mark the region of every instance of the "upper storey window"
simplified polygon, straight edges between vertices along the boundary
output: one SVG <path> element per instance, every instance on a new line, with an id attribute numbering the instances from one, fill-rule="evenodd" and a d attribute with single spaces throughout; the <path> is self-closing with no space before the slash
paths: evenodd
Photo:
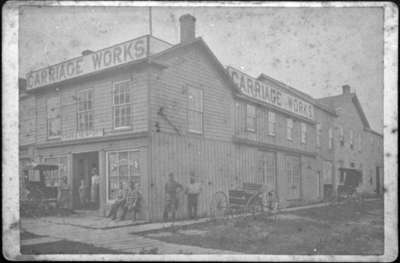
<path id="1" fill-rule="evenodd" d="M 189 86 L 188 89 L 188 129 L 190 132 L 199 133 L 201 134 L 203 131 L 203 90 Z"/>
<path id="2" fill-rule="evenodd" d="M 321 146 L 321 142 L 320 141 L 321 137 L 322 127 L 321 123 L 317 123 L 316 128 L 316 146 L 319 147 Z"/>
<path id="3" fill-rule="evenodd" d="M 339 128 L 339 137 L 340 145 L 343 146 L 344 146 L 344 131 L 342 126 L 337 127 Z"/>
<path id="4" fill-rule="evenodd" d="M 350 148 L 353 149 L 354 149 L 353 138 L 354 140 L 354 135 L 353 130 L 350 130 L 349 138 L 350 144 Z"/>
<path id="5" fill-rule="evenodd" d="M 115 82 L 113 90 L 113 125 L 114 129 L 127 128 L 131 128 L 131 107 L 130 84 L 130 80 L 125 80 L 123 81 Z"/>
<path id="6" fill-rule="evenodd" d="M 47 99 L 46 107 L 47 105 L 47 124 L 48 138 L 50 139 L 57 138 L 61 136 L 61 126 L 60 105 L 60 96 L 56 95 Z"/>
<path id="7" fill-rule="evenodd" d="M 306 143 L 307 131 L 307 127 L 305 123 L 301 123 L 301 143 L 305 144 Z"/>
<path id="8" fill-rule="evenodd" d="M 246 112 L 246 130 L 249 131 L 255 132 L 256 128 L 256 107 L 252 105 L 248 104 L 247 103 Z"/>
<path id="9" fill-rule="evenodd" d="M 287 138 L 288 140 L 292 140 L 292 136 L 293 124 L 293 120 L 289 118 L 287 120 Z"/>
<path id="10" fill-rule="evenodd" d="M 276 128 L 275 126 L 276 122 L 276 117 L 274 112 L 270 111 L 268 113 L 268 134 L 272 136 L 276 135 L 275 134 Z"/>
<path id="11" fill-rule="evenodd" d="M 78 93 L 78 104 L 77 121 L 78 123 L 77 130 L 81 132 L 84 131 L 89 131 L 93 130 L 93 90 L 91 89 L 85 89 L 87 90 L 83 90 Z"/>
<path id="12" fill-rule="evenodd" d="M 331 149 L 333 148 L 333 132 L 331 126 L 328 131 L 329 140 L 328 141 L 328 148 Z"/>

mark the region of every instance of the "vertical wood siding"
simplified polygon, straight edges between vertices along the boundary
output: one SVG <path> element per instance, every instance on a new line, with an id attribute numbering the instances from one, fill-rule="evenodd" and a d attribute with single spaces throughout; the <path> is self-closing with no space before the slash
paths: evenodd
<path id="1" fill-rule="evenodd" d="M 189 183 L 190 171 L 194 171 L 196 176 L 202 185 L 202 192 L 199 199 L 199 215 L 208 215 L 210 208 L 210 204 L 213 194 L 218 191 L 223 191 L 227 193 L 228 189 L 234 188 L 235 174 L 234 145 L 227 142 L 187 136 L 183 137 L 174 134 L 160 133 L 156 133 L 153 137 L 152 154 L 153 172 L 150 181 L 150 191 L 152 206 L 152 216 L 155 221 L 161 219 L 164 206 L 165 195 L 164 186 L 168 179 L 168 173 L 173 172 L 177 181 L 186 187 Z M 186 198 L 183 194 L 180 198 L 180 205 L 177 216 L 179 218 L 183 218 L 187 216 L 186 204 Z"/>

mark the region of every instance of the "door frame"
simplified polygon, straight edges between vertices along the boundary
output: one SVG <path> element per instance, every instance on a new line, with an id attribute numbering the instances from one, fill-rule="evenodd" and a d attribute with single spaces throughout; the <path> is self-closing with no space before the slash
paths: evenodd
<path id="1" fill-rule="evenodd" d="M 77 178 L 78 175 L 76 173 L 78 168 L 77 165 L 79 165 L 78 159 L 79 160 L 78 156 L 81 155 L 92 153 L 97 153 L 97 170 L 100 177 L 101 177 L 100 172 L 100 165 L 101 167 L 100 160 L 100 152 L 99 150 L 95 151 L 84 151 L 72 152 L 71 155 L 72 176 L 70 177 L 72 178 L 71 182 L 72 192 L 73 196 L 78 196 L 79 199 L 79 197 L 78 192 L 79 194 L 79 185 L 78 185 L 76 190 L 76 194 L 74 194 L 75 184 L 80 182 L 76 182 Z M 99 184 L 99 198 L 98 211 L 101 207 L 101 203 L 100 192 L 101 187 Z M 74 204 L 74 200 L 72 200 L 72 205 L 74 209 L 80 208 Z M 88 170 L 90 170 L 89 164 L 88 166 Z"/>

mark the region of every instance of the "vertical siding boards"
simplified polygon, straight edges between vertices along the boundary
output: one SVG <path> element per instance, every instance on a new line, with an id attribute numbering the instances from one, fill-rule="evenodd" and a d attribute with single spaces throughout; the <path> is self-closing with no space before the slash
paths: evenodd
<path id="1" fill-rule="evenodd" d="M 177 181 L 185 186 L 189 184 L 189 174 L 192 169 L 202 184 L 203 190 L 199 200 L 199 215 L 208 215 L 211 201 L 213 194 L 218 191 L 222 191 L 227 192 L 230 187 L 233 170 L 234 160 L 232 159 L 233 145 L 227 142 L 212 140 L 206 140 L 200 137 L 188 136 L 184 137 L 173 134 L 161 133 L 155 133 L 153 139 L 154 146 L 153 157 L 153 179 L 155 184 L 150 193 L 158 198 L 153 198 L 153 202 L 157 202 L 153 207 L 153 220 L 160 220 L 162 216 L 162 212 L 164 205 L 164 186 L 168 178 L 166 176 L 170 171 L 174 172 Z M 187 215 L 186 200 L 186 196 L 182 195 L 180 201 L 180 207 L 177 214 L 177 218 L 183 218 Z"/>

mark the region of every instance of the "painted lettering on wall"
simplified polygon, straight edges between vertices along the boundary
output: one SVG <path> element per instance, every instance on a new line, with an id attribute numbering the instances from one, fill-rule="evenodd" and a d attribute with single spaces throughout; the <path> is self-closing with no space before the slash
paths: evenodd
<path id="1" fill-rule="evenodd" d="M 140 59 L 145 58 L 147 54 L 147 44 L 148 38 L 146 36 L 120 44 L 83 56 L 76 58 L 32 72 L 27 74 L 27 90 L 29 90 L 51 84 L 57 83 L 62 81 L 98 71 L 116 66 Z"/>
<path id="2" fill-rule="evenodd" d="M 313 120 L 314 118 L 314 107 L 310 104 L 299 98 L 291 95 L 275 87 L 273 87 L 254 78 L 238 70 L 231 67 L 227 67 L 228 73 L 232 80 L 243 94 L 250 97 L 275 106 L 283 109 L 306 118 Z"/>

